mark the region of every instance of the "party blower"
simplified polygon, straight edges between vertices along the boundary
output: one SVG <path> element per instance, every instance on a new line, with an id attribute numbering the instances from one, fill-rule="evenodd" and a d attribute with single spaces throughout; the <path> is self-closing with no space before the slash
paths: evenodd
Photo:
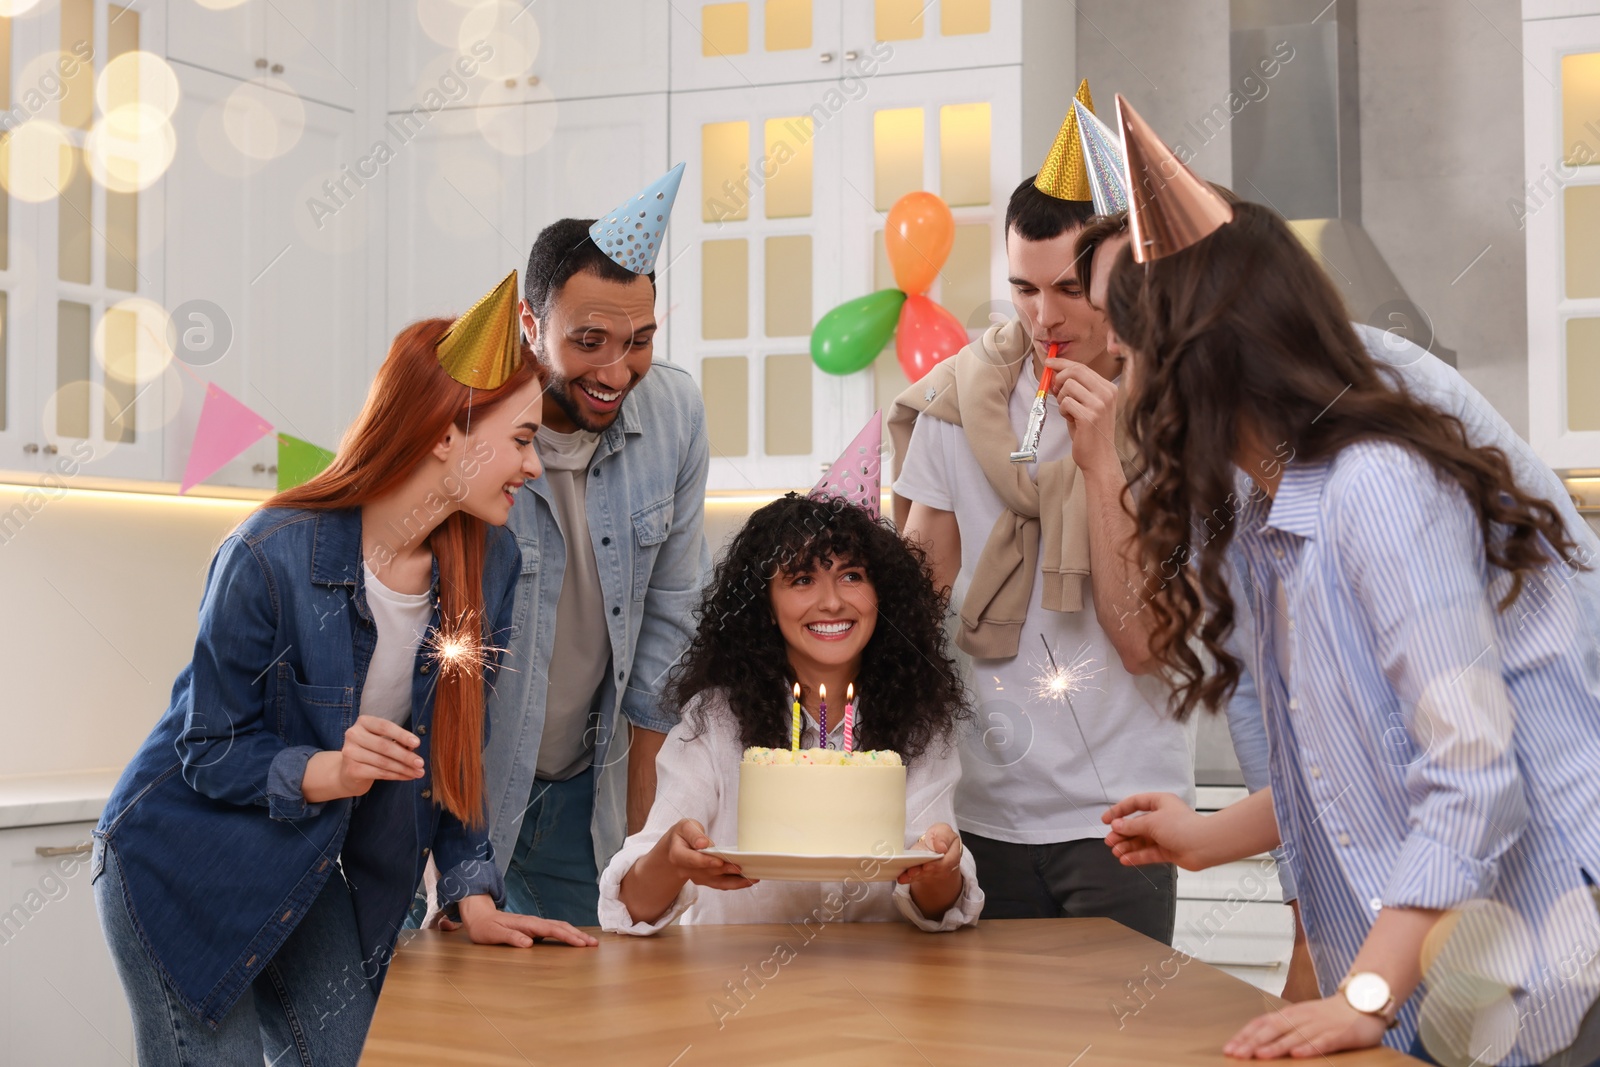
<path id="1" fill-rule="evenodd" d="M 1022 446 L 1019 450 L 1010 453 L 1010 461 L 1015 464 L 1034 463 L 1038 458 L 1038 451 L 1046 410 L 1046 398 L 1050 392 L 1053 382 L 1053 368 L 1046 366 L 1040 378 L 1039 387 L 1032 404 Z M 1060 345 L 1051 341 L 1048 350 L 1048 358 L 1055 359 Z"/>

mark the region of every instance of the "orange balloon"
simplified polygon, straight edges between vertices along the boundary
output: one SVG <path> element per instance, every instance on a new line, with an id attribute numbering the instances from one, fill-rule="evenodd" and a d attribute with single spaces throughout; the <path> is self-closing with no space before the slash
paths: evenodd
<path id="1" fill-rule="evenodd" d="M 950 209 L 940 197 L 930 192 L 920 191 L 907 194 L 898 200 L 888 213 L 885 235 L 886 249 L 898 287 L 910 296 L 925 294 L 942 268 L 953 246 L 955 224 Z"/>

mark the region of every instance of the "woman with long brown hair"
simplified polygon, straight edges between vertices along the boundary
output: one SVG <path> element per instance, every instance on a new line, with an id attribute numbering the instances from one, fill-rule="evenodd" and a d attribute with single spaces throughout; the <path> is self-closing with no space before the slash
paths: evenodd
<path id="1" fill-rule="evenodd" d="M 1132 259 L 1124 252 L 1110 281 L 1106 309 L 1127 358 L 1128 430 L 1147 471 L 1135 508 L 1155 633 L 1151 652 L 1173 679 L 1175 714 L 1220 707 L 1240 675 L 1229 645 L 1236 591 L 1250 601 L 1272 786 L 1214 817 L 1174 811 L 1155 793 L 1128 798 L 1108 811 L 1109 842 L 1124 863 L 1171 862 L 1197 869 L 1282 846 L 1298 882 L 1302 916 L 1323 997 L 1264 1014 L 1234 1035 L 1223 1051 L 1246 1058 L 1300 1057 L 1383 1043 L 1446 1063 L 1540 1063 L 1564 1051 L 1574 1066 L 1596 1055 L 1573 1044 L 1600 988 L 1600 923 L 1593 884 L 1600 879 L 1600 647 L 1583 622 L 1570 577 L 1587 565 L 1553 506 L 1518 484 L 1500 450 L 1470 444 L 1460 420 L 1415 398 L 1395 373 L 1376 365 L 1350 326 L 1339 294 L 1277 213 L 1250 203 L 1230 207 L 1173 164 L 1155 189 L 1135 193 Z M 1124 116 L 1130 142 L 1142 132 Z"/>
<path id="2" fill-rule="evenodd" d="M 532 444 L 540 416 L 540 382 L 516 332 L 514 275 L 459 320 L 424 320 L 401 330 L 332 466 L 304 485 L 276 495 L 248 517 L 219 548 L 206 581 L 193 660 L 178 676 L 167 711 L 117 783 L 97 829 L 94 877 L 97 908 L 133 1013 L 140 1064 L 157 1065 L 355 1064 L 397 936 L 430 855 L 442 873 L 438 892 L 476 942 L 528 945 L 545 936 L 584 946 L 595 941 L 566 924 L 498 912 L 504 889 L 487 837 L 482 780 L 485 690 L 501 667 L 495 636 L 506 632 L 521 553 L 504 525 L 517 487 L 541 471 Z"/>

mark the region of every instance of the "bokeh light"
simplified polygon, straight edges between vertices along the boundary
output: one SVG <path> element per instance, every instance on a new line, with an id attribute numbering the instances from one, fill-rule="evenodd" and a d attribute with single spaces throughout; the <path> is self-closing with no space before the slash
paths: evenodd
<path id="1" fill-rule="evenodd" d="M 66 133 L 54 123 L 36 118 L 20 124 L 0 144 L 0 184 L 13 196 L 25 202 L 42 203 L 56 197 L 71 179 L 74 171 L 74 153 Z"/>
<path id="2" fill-rule="evenodd" d="M 472 51 L 475 45 L 488 44 L 493 54 L 480 64 L 480 75 L 492 79 L 518 78 L 532 66 L 540 46 L 540 34 L 533 17 L 518 4 L 505 0 L 485 0 L 471 9 L 461 22 L 456 41 L 457 48 L 462 55 L 477 55 Z"/>
<path id="3" fill-rule="evenodd" d="M 259 160 L 277 158 L 292 149 L 303 134 L 306 118 L 304 105 L 299 96 L 285 86 L 281 78 L 254 80 L 242 83 L 232 91 L 223 105 L 222 124 L 229 140 L 241 154 Z"/>
<path id="4" fill-rule="evenodd" d="M 92 352 L 108 378 L 141 387 L 150 382 L 166 370 L 174 355 L 167 342 L 171 317 L 162 305 L 142 297 L 129 297 L 110 305 L 96 324 L 92 339 Z"/>
<path id="5" fill-rule="evenodd" d="M 85 164 L 96 181 L 108 189 L 118 192 L 134 192 L 148 188 L 166 172 L 175 157 L 177 146 L 176 134 L 167 118 L 156 108 L 140 102 L 119 107 L 98 118 L 85 140 Z"/>
<path id="6" fill-rule="evenodd" d="M 176 73 L 163 58 L 150 52 L 133 51 L 121 54 L 109 61 L 96 79 L 96 101 L 102 113 L 110 113 L 131 104 L 145 105 L 169 119 L 179 103 L 180 89 Z"/>

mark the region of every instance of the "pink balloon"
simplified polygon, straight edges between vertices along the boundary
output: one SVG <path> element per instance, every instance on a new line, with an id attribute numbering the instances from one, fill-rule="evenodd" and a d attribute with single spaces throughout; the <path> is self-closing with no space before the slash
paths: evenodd
<path id="1" fill-rule="evenodd" d="M 953 355 L 969 343 L 966 328 L 947 310 L 925 295 L 910 295 L 902 307 L 895 336 L 897 357 L 908 380 L 917 382 L 937 363 Z"/>

